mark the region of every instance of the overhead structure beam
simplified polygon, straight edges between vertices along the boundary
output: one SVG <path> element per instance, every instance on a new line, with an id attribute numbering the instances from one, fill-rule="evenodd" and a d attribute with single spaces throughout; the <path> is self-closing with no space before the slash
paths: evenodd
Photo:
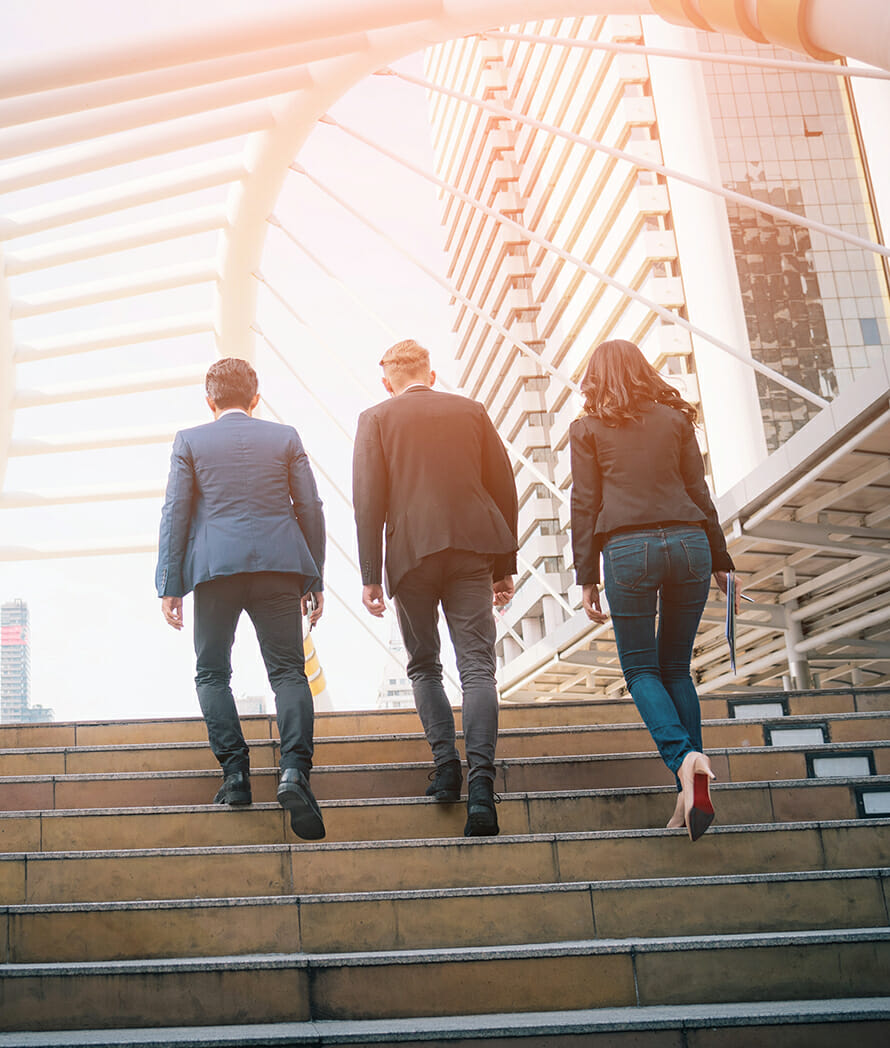
<path id="1" fill-rule="evenodd" d="M 287 70 L 293 71 L 309 63 L 368 48 L 369 39 L 366 33 L 352 33 L 341 36 L 288 44 L 257 51 L 250 51 L 204 61 L 193 61 L 160 69 L 91 82 L 0 100 L 0 127 L 9 128 L 18 124 L 29 123 L 162 95 L 167 95 L 228 81 L 234 90 L 236 83 L 245 87 L 240 100 L 256 97 L 254 84 L 259 76 Z M 271 95 L 281 93 L 272 81 L 268 81 L 265 93 Z"/>
<path id="2" fill-rule="evenodd" d="M 224 229 L 229 221 L 223 206 L 209 206 L 193 211 L 137 223 L 100 233 L 70 238 L 9 254 L 6 259 L 6 275 L 13 276 L 142 247 Z"/>
<path id="3" fill-rule="evenodd" d="M 156 485 L 145 486 L 119 485 L 116 486 L 17 492 L 11 491 L 0 493 L 0 509 L 14 509 L 81 504 L 116 501 L 133 501 L 143 499 L 157 499 L 163 497 L 165 489 Z"/>
<path id="4" fill-rule="evenodd" d="M 15 395 L 14 402 L 16 409 L 124 395 L 197 385 L 203 388 L 205 376 L 205 368 L 188 367 L 143 373 L 122 378 L 117 377 L 103 381 L 94 380 L 68 384 L 39 390 L 20 390 Z"/>
<path id="5" fill-rule="evenodd" d="M 173 171 L 132 180 L 116 186 L 53 201 L 49 203 L 0 216 L 0 239 L 7 241 L 162 200 L 240 181 L 247 175 L 243 157 L 237 154 L 187 166 Z"/>
<path id="6" fill-rule="evenodd" d="M 157 156 L 170 154 L 196 146 L 238 137 L 273 127 L 276 119 L 272 106 L 265 101 L 245 103 L 224 110 L 173 120 L 161 125 L 124 132 L 120 135 L 78 143 L 43 156 L 8 162 L 0 167 L 0 194 L 11 193 L 41 185 Z"/>
<path id="7" fill-rule="evenodd" d="M 150 322 L 143 321 L 106 328 L 86 331 L 74 336 L 64 335 L 16 345 L 14 358 L 16 363 L 25 363 L 112 348 L 195 334 L 209 333 L 213 331 L 213 315 L 209 312 L 184 314 Z"/>
<path id="8" fill-rule="evenodd" d="M 219 275 L 214 262 L 196 262 L 170 266 L 137 274 L 97 281 L 60 290 L 40 293 L 13 301 L 10 312 L 13 319 L 37 315 L 166 290 L 174 289 L 193 284 L 215 282 Z"/>
<path id="9" fill-rule="evenodd" d="M 142 445 L 171 444 L 177 431 L 188 426 L 197 424 L 195 419 L 176 426 L 149 427 L 88 433 L 62 434 L 45 437 L 17 438 L 11 442 L 9 450 L 10 457 L 68 453 L 89 450 L 132 447 Z"/>

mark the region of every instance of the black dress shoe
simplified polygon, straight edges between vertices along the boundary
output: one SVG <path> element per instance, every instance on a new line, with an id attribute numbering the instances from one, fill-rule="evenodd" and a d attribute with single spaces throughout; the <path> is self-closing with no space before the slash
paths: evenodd
<path id="1" fill-rule="evenodd" d="M 283 769 L 277 793 L 277 799 L 281 806 L 290 813 L 292 831 L 299 837 L 308 840 L 319 840 L 325 838 L 325 829 L 320 808 L 309 786 L 307 777 L 298 769 Z"/>
<path id="2" fill-rule="evenodd" d="M 499 829 L 495 806 L 494 790 L 492 781 L 486 778 L 475 778 L 469 785 L 468 791 L 467 810 L 468 816 L 463 835 L 467 837 L 484 836 L 495 836 L 499 834 Z"/>
<path id="3" fill-rule="evenodd" d="M 431 784 L 426 790 L 426 796 L 434 797 L 439 802 L 457 802 L 460 798 L 462 779 L 460 760 L 452 760 L 440 766 L 437 766 L 431 776 L 432 780 Z"/>
<path id="4" fill-rule="evenodd" d="M 215 804 L 226 804 L 230 806 L 246 806 L 252 804 L 252 798 L 249 775 L 247 771 L 238 771 L 225 775 L 223 783 L 213 799 Z"/>

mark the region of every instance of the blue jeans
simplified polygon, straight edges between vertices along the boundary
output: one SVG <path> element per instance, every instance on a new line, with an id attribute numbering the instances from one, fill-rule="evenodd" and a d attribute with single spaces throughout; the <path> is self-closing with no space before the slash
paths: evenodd
<path id="1" fill-rule="evenodd" d="M 681 525 L 649 528 L 614 534 L 603 548 L 604 580 L 621 666 L 629 691 L 666 765 L 675 775 L 686 753 L 702 750 L 701 711 L 690 670 L 694 640 L 710 587 L 711 559 L 707 538 L 701 527 Z"/>

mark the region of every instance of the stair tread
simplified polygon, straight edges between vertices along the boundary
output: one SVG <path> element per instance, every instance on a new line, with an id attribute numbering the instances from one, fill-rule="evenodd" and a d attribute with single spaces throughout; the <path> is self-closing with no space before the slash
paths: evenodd
<path id="1" fill-rule="evenodd" d="M 231 1045 L 242 1048 L 343 1043 L 397 1043 L 435 1036 L 459 1038 L 505 1034 L 517 1038 L 632 1030 L 683 1030 L 806 1023 L 871 1021 L 890 1019 L 890 997 L 857 997 L 849 998 L 685 1005 L 657 1005 L 540 1012 L 479 1014 L 379 1020 L 318 1020 L 306 1022 L 248 1024 L 219 1026 L 47 1031 L 38 1035 L 0 1033 L 0 1048 L 79 1048 L 119 1048 L 124 1045 L 145 1048 L 192 1048 L 203 1045 L 217 1047 Z"/>

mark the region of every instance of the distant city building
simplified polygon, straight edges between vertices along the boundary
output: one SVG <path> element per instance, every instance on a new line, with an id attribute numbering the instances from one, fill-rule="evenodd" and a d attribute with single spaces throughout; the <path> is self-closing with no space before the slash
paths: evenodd
<path id="1" fill-rule="evenodd" d="M 267 713 L 266 696 L 242 696 L 235 697 L 235 703 L 237 711 L 240 716 L 253 715 L 264 715 Z"/>
<path id="2" fill-rule="evenodd" d="M 3 603 L 0 607 L 0 723 L 30 723 L 52 721 L 53 709 L 30 705 L 30 631 L 28 606 L 24 600 L 18 599 Z"/>
<path id="3" fill-rule="evenodd" d="M 453 302 L 460 388 L 484 403 L 502 436 L 532 467 L 515 464 L 519 497 L 520 566 L 516 596 L 499 622 L 499 656 L 505 666 L 554 633 L 578 604 L 568 535 L 569 427 L 582 408 L 578 395 L 540 365 L 543 360 L 577 383 L 595 346 L 610 337 L 634 340 L 658 370 L 702 411 L 702 452 L 718 494 L 747 476 L 813 416 L 813 405 L 655 311 L 661 306 L 828 400 L 846 389 L 890 348 L 888 285 L 879 261 L 869 252 L 616 158 L 615 149 L 865 238 L 875 239 L 876 219 L 863 137 L 848 86 L 814 73 L 671 60 L 609 50 L 624 43 L 775 58 L 800 57 L 733 38 L 679 29 L 657 19 L 591 16 L 531 23 L 516 29 L 541 41 L 468 36 L 437 45 L 426 52 L 427 76 L 445 91 L 429 91 L 436 174 L 458 192 L 440 194 L 449 278 L 465 299 Z M 447 92 L 456 91 L 538 123 L 492 112 Z M 464 195 L 483 202 L 524 228 L 516 228 L 469 204 Z M 540 125 L 561 128 L 607 147 L 603 150 L 559 136 Z M 565 46 L 552 38 L 603 42 L 604 49 Z M 550 251 L 525 231 L 559 247 Z"/>
<path id="4" fill-rule="evenodd" d="M 407 654 L 397 622 L 393 619 L 389 645 L 390 655 L 384 667 L 383 676 L 378 690 L 376 706 L 380 709 L 415 709 L 412 686 L 404 668 L 407 658 Z"/>

